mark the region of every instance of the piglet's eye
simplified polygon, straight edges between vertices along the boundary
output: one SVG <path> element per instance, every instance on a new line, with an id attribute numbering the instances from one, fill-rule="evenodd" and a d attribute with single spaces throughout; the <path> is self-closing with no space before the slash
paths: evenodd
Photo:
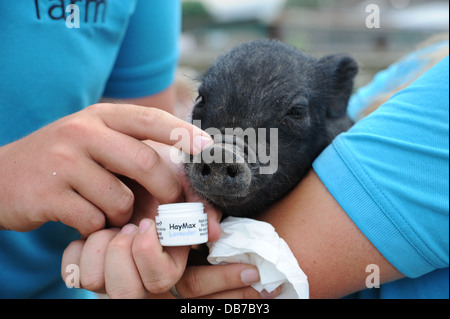
<path id="1" fill-rule="evenodd" d="M 203 95 L 199 95 L 196 99 L 195 102 L 197 107 L 203 107 L 205 104 L 205 97 Z"/>
<path id="2" fill-rule="evenodd" d="M 303 106 L 295 106 L 291 108 L 290 108 L 287 115 L 293 118 L 299 119 L 305 117 L 305 116 L 307 113 L 307 108 Z"/>

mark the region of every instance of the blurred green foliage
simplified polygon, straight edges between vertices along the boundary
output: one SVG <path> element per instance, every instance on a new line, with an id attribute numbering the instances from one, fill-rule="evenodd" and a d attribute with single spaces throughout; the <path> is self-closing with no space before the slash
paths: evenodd
<path id="1" fill-rule="evenodd" d="M 182 13 L 184 17 L 204 17 L 209 15 L 203 4 L 197 1 L 183 1 L 182 4 Z"/>
<path id="2" fill-rule="evenodd" d="M 203 28 L 207 27 L 212 23 L 212 19 L 210 15 L 201 2 L 193 0 L 191 1 L 184 1 L 182 2 L 183 30 L 192 29 Z"/>

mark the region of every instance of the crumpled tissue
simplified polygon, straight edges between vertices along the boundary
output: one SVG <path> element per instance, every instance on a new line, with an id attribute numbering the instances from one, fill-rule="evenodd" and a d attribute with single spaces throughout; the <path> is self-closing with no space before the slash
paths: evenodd
<path id="1" fill-rule="evenodd" d="M 309 299 L 309 287 L 307 277 L 304 272 L 300 268 L 296 259 L 285 241 L 278 236 L 273 226 L 268 223 L 246 218 L 227 217 L 221 224 L 221 236 L 219 240 L 213 243 L 208 243 L 209 249 L 208 261 L 212 264 L 245 263 L 254 265 L 258 268 L 260 276 L 260 281 L 251 286 L 259 292 L 265 289 L 269 293 L 281 285 L 282 287 L 282 292 L 278 299 Z"/>

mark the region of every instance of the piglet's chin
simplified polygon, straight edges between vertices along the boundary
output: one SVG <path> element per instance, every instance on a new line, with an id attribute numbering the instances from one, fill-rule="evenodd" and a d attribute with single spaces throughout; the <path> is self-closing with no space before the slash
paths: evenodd
<path id="1" fill-rule="evenodd" d="M 241 196 L 237 195 L 213 194 L 201 194 L 201 196 L 205 198 L 208 202 L 212 203 L 215 207 L 218 207 L 222 209 L 226 209 L 228 207 L 232 207 L 244 204 L 248 201 L 247 195 L 243 195 Z"/>

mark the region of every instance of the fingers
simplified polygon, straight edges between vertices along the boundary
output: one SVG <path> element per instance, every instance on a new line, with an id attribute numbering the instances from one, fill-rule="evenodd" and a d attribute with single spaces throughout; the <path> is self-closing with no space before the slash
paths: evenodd
<path id="1" fill-rule="evenodd" d="M 235 289 L 247 287 L 253 283 L 259 281 L 259 275 L 255 267 L 243 264 L 230 264 L 232 265 L 210 266 L 199 266 L 187 268 L 182 278 L 176 285 L 180 294 L 186 298 L 196 298 L 210 295 L 225 291 L 229 291 Z"/>
<path id="2" fill-rule="evenodd" d="M 282 292 L 281 286 L 269 293 L 265 289 L 259 293 L 257 290 L 252 287 L 246 287 L 244 288 L 237 289 L 216 293 L 205 297 L 201 297 L 198 299 L 272 299 L 278 297 Z"/>
<path id="3" fill-rule="evenodd" d="M 139 228 L 133 225 L 126 225 L 111 241 L 106 250 L 105 263 L 105 283 L 106 291 L 111 298 L 144 298 L 150 294 L 160 294 L 168 291 L 180 278 L 184 271 L 189 251 L 189 247 L 176 247 L 163 249 L 160 244 L 157 235 L 155 223 L 149 219 L 145 219 L 140 223 Z"/>
<path id="4" fill-rule="evenodd" d="M 182 189 L 181 183 L 175 174 L 154 149 L 149 146 L 126 135 L 116 132 L 107 132 L 109 138 L 103 140 L 99 139 L 92 142 L 88 147 L 88 151 L 90 156 L 109 170 L 115 173 L 126 176 L 131 179 L 135 180 L 144 187 L 161 203 L 169 203 L 178 202 L 183 200 Z"/>
<path id="5" fill-rule="evenodd" d="M 214 242 L 218 240 L 219 240 L 221 234 L 220 223 L 222 215 L 222 213 L 220 212 L 215 208 L 210 205 L 211 204 L 206 203 L 205 206 L 205 210 L 208 216 L 208 241 L 210 242 Z"/>
<path id="6" fill-rule="evenodd" d="M 189 246 L 181 247 L 162 247 L 159 242 L 155 222 L 150 219 L 143 219 L 139 226 L 139 231 L 135 238 L 132 249 L 134 260 L 138 269 L 145 288 L 152 294 L 160 294 L 166 292 L 176 284 L 183 274 L 186 264 L 190 248 Z"/>
<path id="7" fill-rule="evenodd" d="M 71 273 L 70 266 L 73 265 L 79 265 L 79 261 L 82 253 L 82 249 L 84 245 L 85 240 L 78 240 L 69 244 L 69 246 L 65 250 L 63 254 L 61 265 L 61 275 L 63 280 L 68 287 L 80 287 L 79 282 L 69 282 Z M 79 278 L 74 278 L 77 279 Z"/>
<path id="8" fill-rule="evenodd" d="M 97 207 L 74 191 L 68 189 L 63 191 L 51 211 L 46 212 L 49 216 L 48 219 L 62 222 L 64 224 L 77 229 L 80 234 L 85 237 L 94 232 L 101 229 L 105 226 L 105 215 Z"/>
<path id="9" fill-rule="evenodd" d="M 134 202 L 134 195 L 118 178 L 110 173 L 120 174 L 138 182 L 161 204 L 180 202 L 184 200 L 183 188 L 178 177 L 169 166 L 154 149 L 139 140 L 148 138 L 164 143 L 173 144 L 179 141 L 170 140 L 170 133 L 172 129 L 180 128 L 190 132 L 186 142 L 181 142 L 181 148 L 193 153 L 193 147 L 189 141 L 204 136 L 203 131 L 160 110 L 130 105 L 122 105 L 104 104 L 90 107 L 81 115 L 77 114 L 58 123 L 65 127 L 59 135 L 67 139 L 75 139 L 79 142 L 72 145 L 77 146 L 72 148 L 68 147 L 63 148 L 63 156 L 55 157 L 65 159 L 63 165 L 66 169 L 66 182 L 79 194 L 95 207 L 95 212 L 84 218 L 90 220 L 90 224 L 73 223 L 68 225 L 75 227 L 84 235 L 102 228 L 107 223 L 98 214 L 99 211 L 105 214 L 107 222 L 110 226 L 122 226 L 130 220 Z M 79 213 L 74 216 L 59 216 L 54 218 L 63 222 L 80 219 Z M 83 211 L 87 215 L 93 209 Z"/>
<path id="10" fill-rule="evenodd" d="M 81 286 L 85 289 L 99 293 L 105 293 L 105 260 L 107 248 L 110 242 L 120 230 L 118 229 L 107 229 L 95 233 L 88 237 L 85 242 L 79 260 Z"/>
<path id="11" fill-rule="evenodd" d="M 51 156 L 55 171 L 48 180 L 46 187 L 40 191 L 41 195 L 40 202 L 49 203 L 43 209 L 43 214 L 51 220 L 57 220 L 75 228 L 84 236 L 101 229 L 106 225 L 106 215 L 108 219 L 108 224 L 112 226 L 123 226 L 130 218 L 132 213 L 134 201 L 134 193 L 120 181 L 117 177 L 79 150 L 73 150 L 68 147 L 55 147 Z"/>
<path id="12" fill-rule="evenodd" d="M 131 105 L 99 104 L 63 119 L 55 124 L 57 135 L 61 141 L 50 144 L 57 152 L 53 166 L 58 174 L 66 173 L 65 180 L 78 194 L 98 210 L 84 218 L 90 220 L 90 224 L 69 224 L 77 229 L 84 235 L 102 228 L 106 223 L 98 214 L 99 211 L 106 215 L 107 222 L 110 226 L 121 226 L 130 220 L 134 202 L 133 194 L 113 173 L 125 176 L 139 183 L 162 204 L 184 201 L 183 188 L 175 173 L 153 148 L 140 141 L 150 139 L 172 145 L 180 142 L 170 139 L 170 132 L 174 129 L 180 128 L 189 132 L 189 138 L 179 144 L 182 149 L 189 152 L 195 152 L 192 142 L 198 137 L 204 137 L 211 142 L 210 137 L 201 130 L 158 109 L 148 108 Z M 57 212 L 52 220 L 75 221 L 80 218 L 79 214 L 72 216 L 62 216 Z M 65 172 L 59 172 L 58 167 L 63 167 Z M 84 210 L 85 216 L 93 210 Z"/>
<path id="13" fill-rule="evenodd" d="M 129 221 L 133 210 L 134 199 L 134 195 L 132 191 L 114 175 L 93 161 L 80 161 L 75 165 L 79 166 L 67 172 L 68 178 L 68 184 L 79 194 L 88 201 L 95 204 L 97 208 L 108 216 L 108 222 L 109 226 L 121 227 Z"/>
<path id="14" fill-rule="evenodd" d="M 213 242 L 217 241 L 220 237 L 221 233 L 220 227 L 220 223 L 222 216 L 222 212 L 203 199 L 197 194 L 193 192 L 192 188 L 186 178 L 185 172 L 183 170 L 183 175 L 178 175 L 178 179 L 179 178 L 183 186 L 186 199 L 187 202 L 203 202 L 204 206 L 204 209 L 208 216 L 208 241 Z"/>
<path id="15" fill-rule="evenodd" d="M 167 113 L 157 109 L 128 105 L 101 104 L 90 107 L 91 111 L 96 113 L 111 131 L 103 133 L 107 138 L 94 140 L 90 145 L 89 154 L 102 165 L 114 172 L 136 180 L 163 204 L 182 201 L 182 186 L 175 174 L 154 149 L 141 141 L 150 139 L 150 140 L 168 145 L 175 145 L 187 153 L 198 153 L 212 141 L 211 137 L 200 129 Z M 175 131 L 182 131 L 181 135 L 171 134 Z"/>
<path id="16" fill-rule="evenodd" d="M 75 265 L 80 269 L 78 282 L 70 283 L 79 288 L 83 288 L 98 293 L 105 293 L 105 278 L 104 273 L 106 249 L 112 239 L 120 230 L 118 229 L 108 229 L 99 231 L 93 234 L 86 240 L 78 240 L 71 243 L 64 251 L 61 264 L 61 274 L 64 281 L 65 281 L 70 272 L 67 267 L 71 265 Z"/>
<path id="17" fill-rule="evenodd" d="M 121 104 L 98 104 L 90 107 L 91 110 L 99 115 L 107 126 L 114 130 L 133 137 L 140 140 L 151 140 L 169 145 L 176 145 L 184 152 L 195 155 L 212 142 L 212 138 L 206 133 L 200 129 L 160 109 Z M 181 135 L 173 134 L 174 130 L 180 132 Z"/>
<path id="18" fill-rule="evenodd" d="M 185 298 L 231 299 L 267 299 L 277 297 L 281 292 L 281 287 L 270 293 L 264 290 L 260 293 L 249 285 L 260 281 L 258 270 L 254 266 L 245 264 L 228 264 L 230 265 L 208 266 L 202 266 L 188 267 L 185 272 L 182 278 L 176 285 L 178 292 Z"/>
<path id="19" fill-rule="evenodd" d="M 105 286 L 108 296 L 114 299 L 138 299 L 145 298 L 148 294 L 144 287 L 138 271 L 134 262 L 131 249 L 134 237 L 139 229 L 134 225 L 130 224 L 123 227 L 120 233 L 114 237 L 108 246 L 105 259 Z"/>

